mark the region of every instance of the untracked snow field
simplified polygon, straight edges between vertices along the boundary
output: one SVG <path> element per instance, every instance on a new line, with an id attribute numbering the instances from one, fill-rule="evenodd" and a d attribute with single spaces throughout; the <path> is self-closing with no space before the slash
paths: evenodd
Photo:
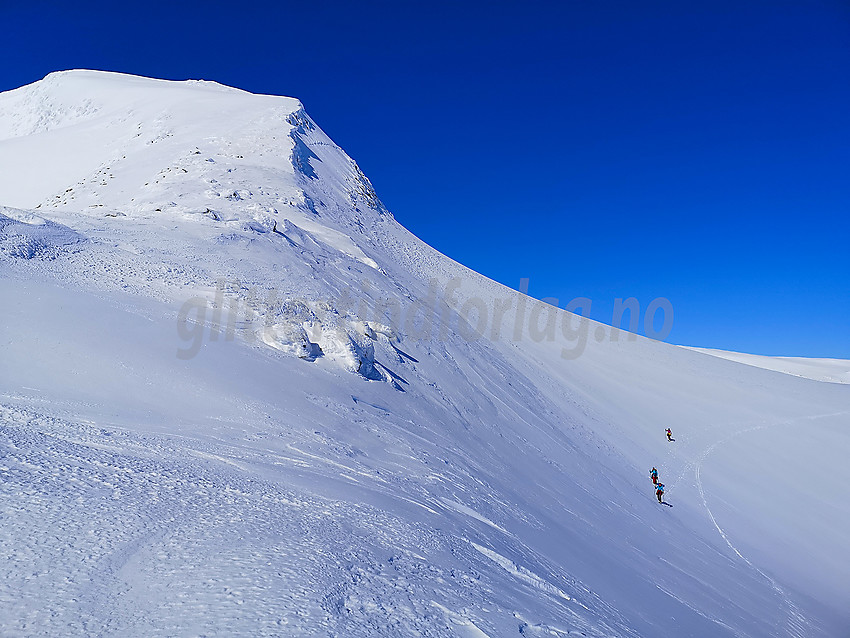
<path id="1" fill-rule="evenodd" d="M 355 163 L 320 130 L 295 99 L 254 95 L 209 82 L 170 82 L 92 71 L 68 71 L 0 96 L 0 527 L 0 636 L 360 636 L 507 637 L 512 636 L 832 638 L 850 637 L 850 389 L 847 362 L 774 360 L 689 349 L 628 335 L 531 300 L 476 274 L 421 243 L 394 220 Z M 659 469 L 668 507 L 656 502 L 648 471 Z"/>

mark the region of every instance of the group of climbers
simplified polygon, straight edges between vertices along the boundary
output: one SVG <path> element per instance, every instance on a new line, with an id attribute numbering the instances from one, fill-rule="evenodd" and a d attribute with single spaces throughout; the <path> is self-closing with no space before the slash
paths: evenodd
<path id="1" fill-rule="evenodd" d="M 658 502 L 664 504 L 662 499 L 664 491 L 664 484 L 659 481 L 658 470 L 653 466 L 650 472 L 650 477 L 655 488 L 655 491 Z M 666 434 L 668 441 L 675 441 L 672 437 L 672 432 L 670 428 L 666 428 Z"/>
<path id="2" fill-rule="evenodd" d="M 658 471 L 654 466 L 650 472 L 650 476 L 655 487 L 657 499 L 658 499 L 659 503 L 663 503 L 662 498 L 664 490 L 664 485 L 659 481 L 658 476 Z"/>

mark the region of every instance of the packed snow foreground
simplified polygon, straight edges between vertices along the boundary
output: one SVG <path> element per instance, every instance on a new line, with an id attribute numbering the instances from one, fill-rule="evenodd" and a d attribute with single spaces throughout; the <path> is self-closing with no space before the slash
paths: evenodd
<path id="1" fill-rule="evenodd" d="M 850 465 L 850 385 L 802 378 L 618 332 L 511 292 L 432 250 L 395 222 L 355 163 L 319 129 L 295 99 L 255 95 L 209 82 L 169 82 L 94 71 L 69 71 L 0 95 L 0 516 L 0 633 L 4 636 L 491 636 L 791 637 L 841 636 L 850 633 Z M 657 466 L 669 507 L 660 507 L 647 472 Z"/>

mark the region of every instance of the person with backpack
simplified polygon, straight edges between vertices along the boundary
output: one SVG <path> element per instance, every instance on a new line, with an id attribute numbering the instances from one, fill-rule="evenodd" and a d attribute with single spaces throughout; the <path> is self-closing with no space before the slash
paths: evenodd
<path id="1" fill-rule="evenodd" d="M 659 503 L 663 503 L 662 497 L 664 492 L 664 486 L 662 483 L 658 482 L 656 485 L 656 495 Z"/>
<path id="2" fill-rule="evenodd" d="M 650 472 L 650 476 L 654 485 L 656 485 L 658 481 L 658 471 L 654 466 Z"/>
<path id="3" fill-rule="evenodd" d="M 673 441 L 672 436 L 672 432 L 670 428 L 666 428 L 666 433 L 668 441 Z"/>

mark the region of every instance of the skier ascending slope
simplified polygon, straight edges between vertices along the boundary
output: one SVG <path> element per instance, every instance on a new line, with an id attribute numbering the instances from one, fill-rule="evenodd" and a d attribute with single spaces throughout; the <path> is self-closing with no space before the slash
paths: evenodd
<path id="1" fill-rule="evenodd" d="M 670 428 L 666 428 L 666 433 L 668 441 L 673 441 L 672 436 L 672 432 Z"/>
<path id="2" fill-rule="evenodd" d="M 656 485 L 658 481 L 658 471 L 653 465 L 653 467 L 650 473 L 650 476 L 654 485 Z"/>
<path id="3" fill-rule="evenodd" d="M 656 497 L 657 495 L 658 502 L 663 504 L 662 498 L 664 491 L 664 485 L 661 483 L 659 481 L 656 485 Z"/>

